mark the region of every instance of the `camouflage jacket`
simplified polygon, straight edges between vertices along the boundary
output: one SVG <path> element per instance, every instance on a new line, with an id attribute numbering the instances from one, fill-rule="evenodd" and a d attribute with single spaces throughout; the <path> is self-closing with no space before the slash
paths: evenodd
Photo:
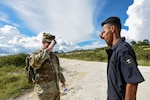
<path id="1" fill-rule="evenodd" d="M 42 84 L 43 82 L 45 83 L 53 81 L 56 81 L 57 85 L 58 86 L 59 81 L 64 82 L 65 82 L 65 79 L 62 73 L 60 66 L 59 60 L 57 56 L 56 56 L 52 51 L 49 55 L 46 50 L 47 49 L 43 50 L 44 49 L 40 50 L 31 54 L 29 60 L 30 58 L 29 63 L 33 68 L 35 72 L 35 78 L 34 83 L 37 84 Z"/>

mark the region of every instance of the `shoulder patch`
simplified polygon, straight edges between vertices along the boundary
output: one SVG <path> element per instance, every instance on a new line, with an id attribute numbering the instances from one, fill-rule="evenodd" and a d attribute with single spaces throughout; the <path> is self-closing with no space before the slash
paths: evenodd
<path id="1" fill-rule="evenodd" d="M 129 56 L 125 58 L 125 62 L 128 66 L 132 66 L 134 63 L 134 61 L 132 57 Z"/>

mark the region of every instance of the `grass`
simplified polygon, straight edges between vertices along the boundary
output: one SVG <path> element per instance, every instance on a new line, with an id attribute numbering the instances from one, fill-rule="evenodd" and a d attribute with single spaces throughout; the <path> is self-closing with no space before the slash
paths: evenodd
<path id="1" fill-rule="evenodd" d="M 28 85 L 26 78 L 24 68 L 20 67 L 10 66 L 5 67 L 7 66 L 3 67 L 1 67 L 0 70 L 0 77 L 1 75 L 0 80 L 0 100 L 7 100 L 9 98 L 14 98 L 16 97 L 22 93 L 27 89 L 32 87 L 29 83 Z"/>
<path id="2" fill-rule="evenodd" d="M 106 61 L 107 56 L 105 50 L 105 48 L 96 48 L 98 49 L 90 50 L 79 50 L 71 52 L 58 54 L 59 57 L 73 59 L 83 60 L 90 61 Z"/>
<path id="3" fill-rule="evenodd" d="M 138 64 L 144 66 L 150 66 L 150 60 L 138 60 Z"/>
<path id="4" fill-rule="evenodd" d="M 103 47 L 105 48 L 98 48 L 91 50 L 76 50 L 72 52 L 61 53 L 57 55 L 60 57 L 63 58 L 76 59 L 80 60 L 93 61 L 107 62 L 107 55 L 105 51 L 105 49 L 108 47 Z M 146 66 L 150 66 L 150 50 L 143 50 L 146 48 L 150 48 L 149 44 L 148 46 L 133 46 L 133 48 L 135 51 L 137 59 L 138 64 L 141 65 Z"/>

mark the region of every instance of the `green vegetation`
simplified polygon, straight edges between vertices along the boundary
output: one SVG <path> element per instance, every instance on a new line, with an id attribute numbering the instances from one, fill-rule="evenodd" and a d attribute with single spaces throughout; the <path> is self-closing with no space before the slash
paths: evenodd
<path id="1" fill-rule="evenodd" d="M 27 55 L 28 54 L 16 54 L 14 55 L 4 56 L 0 56 L 0 67 L 5 66 L 9 65 L 7 66 L 12 65 L 13 65 L 17 67 L 24 66 L 25 66 L 25 60 L 24 60 Z"/>
<path id="2" fill-rule="evenodd" d="M 107 55 L 105 51 L 106 48 L 107 50 L 107 47 L 102 47 L 104 48 L 98 48 L 90 50 L 76 50 L 71 52 L 67 52 L 65 53 L 63 52 L 57 55 L 60 56 L 58 57 L 73 59 L 85 60 L 90 61 L 97 61 L 106 62 L 107 60 Z M 131 42 L 131 44 L 133 48 L 135 51 L 137 58 L 138 64 L 141 65 L 146 66 L 150 66 L 150 46 L 149 41 L 145 39 L 146 40 L 141 41 L 143 42 L 139 41 L 137 43 L 134 41 Z"/>
<path id="3" fill-rule="evenodd" d="M 31 89 L 32 86 L 31 85 L 27 83 L 27 80 L 25 74 L 25 70 L 24 66 L 25 64 L 24 62 L 20 63 L 22 60 L 23 62 L 25 58 L 25 54 L 19 54 L 17 55 L 13 55 L 0 57 L 0 65 L 1 63 L 0 72 L 0 77 L 1 75 L 0 80 L 0 100 L 7 100 L 8 98 L 12 98 L 16 97 L 27 90 L 27 89 Z M 9 63 L 11 65 L 8 65 L 8 61 Z"/>
<path id="4" fill-rule="evenodd" d="M 25 59 L 28 54 L 15 54 L 17 55 L 0 56 L 0 100 L 8 100 L 8 98 L 14 98 L 23 93 L 29 90 L 33 87 L 31 84 L 28 84 L 25 74 Z M 107 56 L 105 50 L 108 47 L 104 47 L 102 48 L 98 48 L 91 50 L 77 50 L 70 52 L 65 52 L 67 53 L 61 52 L 63 53 L 58 53 L 59 58 L 60 57 L 72 59 L 86 60 L 89 61 L 99 61 L 106 62 L 107 60 Z M 139 64 L 139 65 L 150 66 L 150 45 L 148 40 L 144 40 L 143 42 L 138 41 L 138 43 L 137 43 L 134 41 L 131 42 L 131 44 L 137 56 L 137 60 Z"/>
<path id="5" fill-rule="evenodd" d="M 107 56 L 105 50 L 107 48 L 97 48 L 93 50 L 76 50 L 71 52 L 63 53 L 58 54 L 59 57 L 72 59 L 76 59 L 90 61 L 104 61 L 105 63 Z"/>
<path id="6" fill-rule="evenodd" d="M 139 65 L 148 66 L 150 66 L 150 45 L 140 46 L 134 45 L 133 47 L 137 56 L 137 60 Z"/>

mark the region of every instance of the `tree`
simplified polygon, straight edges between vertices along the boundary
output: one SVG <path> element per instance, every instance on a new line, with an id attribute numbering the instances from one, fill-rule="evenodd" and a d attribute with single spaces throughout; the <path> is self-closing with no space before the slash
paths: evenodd
<path id="1" fill-rule="evenodd" d="M 130 41 L 131 45 L 136 45 L 136 41 L 131 41 L 131 43 Z"/>
<path id="2" fill-rule="evenodd" d="M 149 40 L 148 39 L 144 39 L 143 41 L 143 45 L 149 45 Z"/>

